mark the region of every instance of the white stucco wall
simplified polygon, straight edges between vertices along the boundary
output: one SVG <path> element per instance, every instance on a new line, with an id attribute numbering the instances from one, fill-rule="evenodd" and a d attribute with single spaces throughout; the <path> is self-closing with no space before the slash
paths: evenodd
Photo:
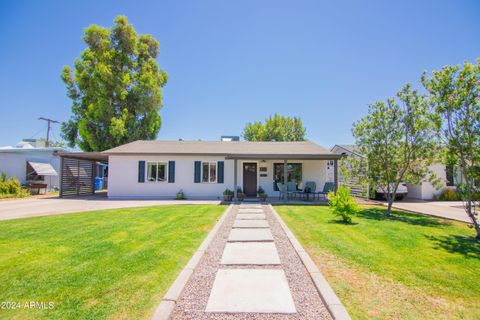
<path id="1" fill-rule="evenodd" d="M 226 188 L 233 190 L 234 186 L 234 160 L 224 160 L 224 157 L 180 156 L 171 157 L 165 156 L 109 156 L 109 179 L 108 194 L 109 198 L 173 198 L 179 190 L 183 190 L 187 198 L 194 199 L 221 199 L 223 192 Z M 138 182 L 138 164 L 140 160 L 162 162 L 175 161 L 175 183 L 161 182 Z M 243 162 L 257 162 L 257 184 L 263 188 L 271 198 L 279 195 L 273 188 L 273 163 L 284 163 L 281 161 L 239 160 L 238 165 L 238 186 L 243 187 Z M 224 183 L 194 183 L 194 161 L 208 161 L 213 162 L 224 161 Z M 307 160 L 309 161 L 292 161 L 292 163 L 303 163 L 303 181 L 315 181 L 319 190 L 323 188 L 326 178 L 326 161 Z M 260 177 L 260 167 L 267 167 L 267 177 Z"/>
<path id="2" fill-rule="evenodd" d="M 15 176 L 23 185 L 26 181 L 26 165 L 27 161 L 30 161 L 46 163 L 50 163 L 55 170 L 60 174 L 60 157 L 53 155 L 52 151 L 44 152 L 33 150 L 25 152 L 14 152 L 10 153 L 0 152 L 0 172 L 6 172 L 8 178 Z M 49 190 L 59 187 L 59 175 L 55 176 L 46 176 L 44 181 L 47 185 Z"/>
<path id="3" fill-rule="evenodd" d="M 439 189 L 437 189 L 428 181 L 424 181 L 420 184 L 415 185 L 407 184 L 408 190 L 408 196 L 409 198 L 425 200 L 433 200 L 437 196 L 445 189 L 446 183 L 446 166 L 443 164 L 435 164 L 428 167 L 437 177 L 441 179 L 441 184 Z"/>

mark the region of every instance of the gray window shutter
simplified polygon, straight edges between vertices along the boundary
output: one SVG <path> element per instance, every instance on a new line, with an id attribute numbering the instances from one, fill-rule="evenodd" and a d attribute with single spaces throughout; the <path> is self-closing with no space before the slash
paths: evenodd
<path id="1" fill-rule="evenodd" d="M 201 181 L 201 161 L 195 161 L 194 166 L 194 183 L 200 183 Z"/>
<path id="2" fill-rule="evenodd" d="M 175 181 L 175 161 L 169 161 L 168 164 L 168 183 L 174 183 Z"/>
<path id="3" fill-rule="evenodd" d="M 139 161 L 138 164 L 138 182 L 140 183 L 144 183 L 145 181 L 145 161 Z"/>
<path id="4" fill-rule="evenodd" d="M 218 161 L 217 164 L 217 171 L 218 169 L 217 178 L 217 183 L 224 183 L 224 161 Z"/>

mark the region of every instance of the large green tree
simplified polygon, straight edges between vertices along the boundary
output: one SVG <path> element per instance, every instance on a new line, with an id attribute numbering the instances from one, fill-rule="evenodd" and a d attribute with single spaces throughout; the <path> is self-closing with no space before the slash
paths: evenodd
<path id="1" fill-rule="evenodd" d="M 305 129 L 300 118 L 292 117 L 286 117 L 275 114 L 266 119 L 264 124 L 260 121 L 247 124 L 244 129 L 242 135 L 245 140 L 250 141 L 305 141 Z"/>
<path id="2" fill-rule="evenodd" d="M 368 176 L 371 183 L 382 188 L 385 193 L 388 204 L 386 215 L 390 215 L 392 204 L 395 199 L 399 184 L 403 181 L 414 184 L 419 184 L 424 178 L 429 178 L 434 184 L 438 184 L 438 178 L 427 168 L 435 161 L 435 151 L 438 144 L 436 138 L 435 117 L 431 112 L 425 97 L 414 90 L 407 84 L 397 93 L 397 97 L 389 99 L 385 102 L 376 102 L 369 106 L 368 114 L 354 124 L 352 131 L 361 154 L 365 155 L 368 166 Z"/>
<path id="3" fill-rule="evenodd" d="M 155 59 L 159 54 L 159 42 L 150 35 L 138 35 L 125 16 L 118 16 L 114 21 L 114 27 L 109 29 L 98 25 L 92 25 L 85 29 L 83 39 L 88 46 L 74 62 L 74 73 L 69 66 L 65 66 L 61 76 L 67 88 L 68 96 L 72 101 L 72 116 L 68 121 L 62 124 L 62 137 L 72 147 L 76 146 L 85 151 L 100 151 L 139 139 L 155 139 L 161 126 L 161 118 L 159 111 L 162 105 L 162 87 L 166 84 L 168 76 L 166 72 L 160 69 Z"/>
<path id="4" fill-rule="evenodd" d="M 461 195 L 466 212 L 470 218 L 477 234 L 476 239 L 480 241 L 480 225 L 478 217 L 480 206 L 480 202 L 478 198 L 480 194 L 480 58 L 476 64 L 466 63 L 462 66 L 447 66 L 429 76 L 424 73 L 422 77 L 422 82 L 429 94 L 429 98 L 437 113 L 441 118 L 440 129 L 446 151 L 446 159 L 449 164 L 457 166 L 461 169 L 463 180 L 457 188 Z"/>

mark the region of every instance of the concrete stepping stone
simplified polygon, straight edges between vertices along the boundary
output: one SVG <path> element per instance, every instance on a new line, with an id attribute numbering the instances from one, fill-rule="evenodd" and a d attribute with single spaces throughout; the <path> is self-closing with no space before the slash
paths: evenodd
<path id="1" fill-rule="evenodd" d="M 232 229 L 229 235 L 228 242 L 248 242 L 269 241 L 273 241 L 273 237 L 270 229 L 253 229 L 255 228 L 250 229 L 244 228 L 246 229 Z"/>
<path id="2" fill-rule="evenodd" d="M 264 220 L 266 219 L 265 214 L 237 214 L 236 219 L 239 220 Z"/>
<path id="3" fill-rule="evenodd" d="M 264 213 L 263 209 L 240 209 L 239 208 L 238 213 Z"/>
<path id="4" fill-rule="evenodd" d="M 233 226 L 233 228 L 269 228 L 268 222 L 265 220 L 235 220 Z"/>
<path id="5" fill-rule="evenodd" d="M 262 209 L 262 206 L 257 205 L 245 206 L 240 205 L 239 208 L 240 209 Z"/>
<path id="6" fill-rule="evenodd" d="M 293 300 L 284 271 L 283 270 L 259 269 L 220 269 L 217 273 L 205 312 L 239 313 L 295 313 L 296 309 Z"/>
<path id="7" fill-rule="evenodd" d="M 221 264 L 234 265 L 280 265 L 280 259 L 276 247 L 273 242 L 235 242 L 231 243 L 227 243 L 225 247 L 221 261 Z"/>

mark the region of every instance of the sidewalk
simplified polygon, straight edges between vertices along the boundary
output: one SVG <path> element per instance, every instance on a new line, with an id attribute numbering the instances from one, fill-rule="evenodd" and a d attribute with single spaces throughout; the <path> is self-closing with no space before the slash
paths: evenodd
<path id="1" fill-rule="evenodd" d="M 279 222 L 269 206 L 257 204 L 242 204 L 233 208 L 225 218 L 222 224 L 184 288 L 169 319 L 320 319 L 332 319 L 315 286 L 309 273 L 297 254 Z"/>

